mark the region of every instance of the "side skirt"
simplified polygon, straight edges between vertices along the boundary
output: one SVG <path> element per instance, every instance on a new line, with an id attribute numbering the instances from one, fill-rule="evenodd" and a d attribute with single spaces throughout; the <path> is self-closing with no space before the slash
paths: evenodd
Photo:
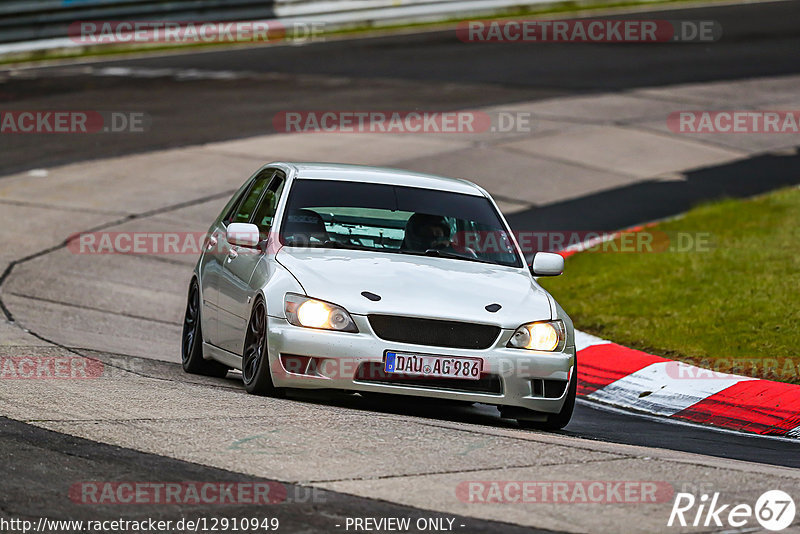
<path id="1" fill-rule="evenodd" d="M 212 359 L 235 369 L 241 370 L 242 362 L 242 356 L 230 352 L 203 341 L 203 354 L 205 359 Z"/>

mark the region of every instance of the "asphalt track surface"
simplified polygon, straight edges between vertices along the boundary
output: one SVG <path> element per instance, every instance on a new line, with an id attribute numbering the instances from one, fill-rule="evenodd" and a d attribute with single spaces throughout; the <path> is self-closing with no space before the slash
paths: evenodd
<path id="1" fill-rule="evenodd" d="M 452 30 L 419 34 L 285 46 L 213 51 L 97 63 L 89 76 L 78 66 L 37 69 L 0 84 L 0 105 L 5 109 L 86 109 L 144 111 L 154 121 L 148 135 L 117 134 L 110 143 L 100 136 L 13 136 L 3 140 L 0 175 L 37 167 L 262 134 L 273 131 L 272 116 L 286 110 L 452 110 L 571 95 L 718 80 L 730 80 L 797 73 L 800 32 L 796 23 L 800 1 L 777 2 L 649 12 L 647 18 L 675 20 L 715 20 L 723 27 L 723 39 L 710 43 L 539 44 L 491 43 L 473 44 L 459 41 Z M 151 71 L 147 76 L 100 76 L 95 72 L 104 67 L 121 67 Z M 233 73 L 234 79 L 191 78 L 198 73 Z M 623 18 L 642 19 L 643 14 L 627 14 Z M 166 69 L 162 75 L 152 72 L 158 69 Z"/>
<path id="2" fill-rule="evenodd" d="M 136 520 L 146 516 L 155 520 L 167 520 L 223 517 L 234 518 L 278 518 L 281 532 L 331 532 L 333 524 L 344 524 L 347 517 L 407 517 L 414 521 L 420 518 L 452 518 L 455 525 L 465 525 L 472 533 L 493 533 L 552 532 L 545 530 L 534 530 L 509 524 L 434 513 L 386 502 L 356 497 L 335 492 L 284 485 L 277 493 L 287 498 L 279 505 L 260 507 L 256 514 L 251 504 L 221 504 L 210 509 L 207 505 L 151 505 L 125 510 L 116 505 L 88 506 L 70 500 L 70 475 L 80 476 L 84 480 L 107 480 L 110 473 L 126 476 L 125 480 L 157 480 L 161 482 L 194 481 L 243 484 L 268 483 L 272 481 L 232 473 L 222 470 L 98 443 L 42 429 L 0 417 L 0 450 L 8 451 L 7 464 L 17 466 L 3 484 L 5 494 L 2 512 L 13 512 L 13 517 L 35 521 L 43 515 L 50 518 L 62 517 L 77 520 L 94 520 L 105 518 Z M 58 466 L 58 478 L 42 477 L 41 463 Z"/>
<path id="3" fill-rule="evenodd" d="M 116 61 L 93 65 L 146 69 L 232 71 L 239 74 L 232 80 L 180 80 L 171 75 L 149 78 L 88 75 L 74 65 L 33 70 L 0 84 L 0 102 L 5 109 L 98 109 L 142 109 L 162 126 L 149 135 L 116 136 L 113 144 L 98 136 L 23 136 L 2 138 L 0 176 L 23 170 L 111 156 L 269 133 L 273 114 L 284 109 L 461 109 L 564 95 L 693 82 L 797 74 L 800 33 L 796 23 L 800 2 L 711 7 L 658 13 L 664 19 L 714 19 L 722 25 L 725 39 L 716 44 L 646 45 L 470 45 L 459 42 L 451 31 L 289 47 L 240 49 Z M 230 480 L 230 473 L 176 460 L 104 445 L 2 419 L 0 423 L 0 450 L 10 451 L 15 460 L 3 480 L 3 511 L 34 518 L 56 502 L 65 517 L 82 518 L 81 507 L 64 499 L 64 491 L 50 479 L 63 469 L 84 471 L 83 479 L 114 477 Z M 532 228 L 612 229 L 677 213 L 699 201 L 726 196 L 747 196 L 792 183 L 800 176 L 800 157 L 761 157 L 701 171 L 684 182 L 634 185 L 514 214 L 511 225 Z M 800 467 L 796 444 L 673 424 L 627 414 L 615 413 L 581 403 L 564 434 L 590 439 L 655 447 L 789 467 Z M 424 512 L 388 503 L 329 492 L 325 511 L 343 516 L 420 514 Z M 275 511 L 285 515 L 286 525 L 322 532 L 328 523 L 314 525 L 315 507 L 300 503 Z M 483 423 L 489 418 L 482 407 L 464 409 L 444 406 L 425 410 L 425 417 Z M 468 519 L 471 529 L 482 532 L 514 532 L 512 525 Z M 359 408 L 359 397 L 317 401 Z M 415 413 L 415 409 L 386 403 L 379 411 Z"/>

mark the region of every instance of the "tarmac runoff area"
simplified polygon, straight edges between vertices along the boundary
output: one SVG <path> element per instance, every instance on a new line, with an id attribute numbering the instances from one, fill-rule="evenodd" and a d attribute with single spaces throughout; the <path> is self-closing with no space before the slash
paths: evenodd
<path id="1" fill-rule="evenodd" d="M 186 289 L 196 255 L 77 254 L 61 244 L 69 234 L 99 229 L 115 232 L 202 232 L 236 187 L 260 165 L 271 160 L 315 160 L 384 165 L 471 179 L 490 191 L 513 220 L 522 221 L 535 210 L 614 190 L 666 181 L 679 182 L 695 170 L 734 163 L 763 155 L 793 158 L 800 139 L 792 134 L 675 134 L 664 118 L 677 109 L 799 109 L 798 77 L 778 78 L 637 90 L 614 94 L 548 100 L 497 108 L 507 112 L 531 112 L 535 129 L 529 132 L 411 135 L 375 134 L 278 134 L 26 172 L 0 179 L 0 197 L 5 223 L 0 231 L 0 263 L 18 262 L 3 278 L 2 301 L 13 321 L 0 322 L 0 357 L 19 362 L 21 358 L 48 359 L 74 379 L 3 379 L 3 415 L 37 427 L 116 446 L 238 473 L 456 515 L 571 532 L 604 531 L 652 532 L 665 530 L 676 492 L 720 492 L 725 503 L 754 503 L 765 490 L 797 488 L 800 475 L 797 470 L 673 451 L 518 430 L 487 407 L 442 409 L 434 412 L 380 405 L 350 397 L 323 402 L 311 395 L 296 400 L 247 396 L 236 378 L 218 380 L 186 375 L 179 368 L 179 335 Z M 560 502 L 479 503 L 493 488 L 463 485 L 481 481 L 653 482 L 657 486 L 637 486 L 639 496 L 626 504 L 589 501 L 572 507 Z M 81 483 L 81 473 L 72 473 L 73 483 Z M 73 359 L 96 358 L 103 365 Z M 658 488 L 672 488 L 669 498 Z"/>

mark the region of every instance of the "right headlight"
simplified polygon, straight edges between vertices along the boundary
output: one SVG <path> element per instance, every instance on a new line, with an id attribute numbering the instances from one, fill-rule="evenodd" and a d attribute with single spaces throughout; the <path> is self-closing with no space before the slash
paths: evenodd
<path id="1" fill-rule="evenodd" d="M 508 343 L 507 347 L 532 350 L 553 352 L 563 350 L 566 344 L 566 328 L 562 320 L 556 320 L 554 321 L 544 321 L 527 323 L 522 325 L 516 329 Z"/>
<path id="2" fill-rule="evenodd" d="M 327 302 L 296 294 L 289 293 L 285 297 L 285 311 L 288 322 L 294 325 L 310 328 L 350 332 L 359 332 L 351 316 L 344 308 Z"/>

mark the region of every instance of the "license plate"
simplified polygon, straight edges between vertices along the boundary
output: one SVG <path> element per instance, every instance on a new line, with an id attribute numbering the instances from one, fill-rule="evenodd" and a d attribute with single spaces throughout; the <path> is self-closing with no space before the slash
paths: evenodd
<path id="1" fill-rule="evenodd" d="M 401 374 L 411 376 L 418 376 L 432 378 L 453 378 L 475 380 L 480 380 L 483 360 L 479 358 L 472 358 L 441 356 L 386 351 L 385 372 Z"/>

